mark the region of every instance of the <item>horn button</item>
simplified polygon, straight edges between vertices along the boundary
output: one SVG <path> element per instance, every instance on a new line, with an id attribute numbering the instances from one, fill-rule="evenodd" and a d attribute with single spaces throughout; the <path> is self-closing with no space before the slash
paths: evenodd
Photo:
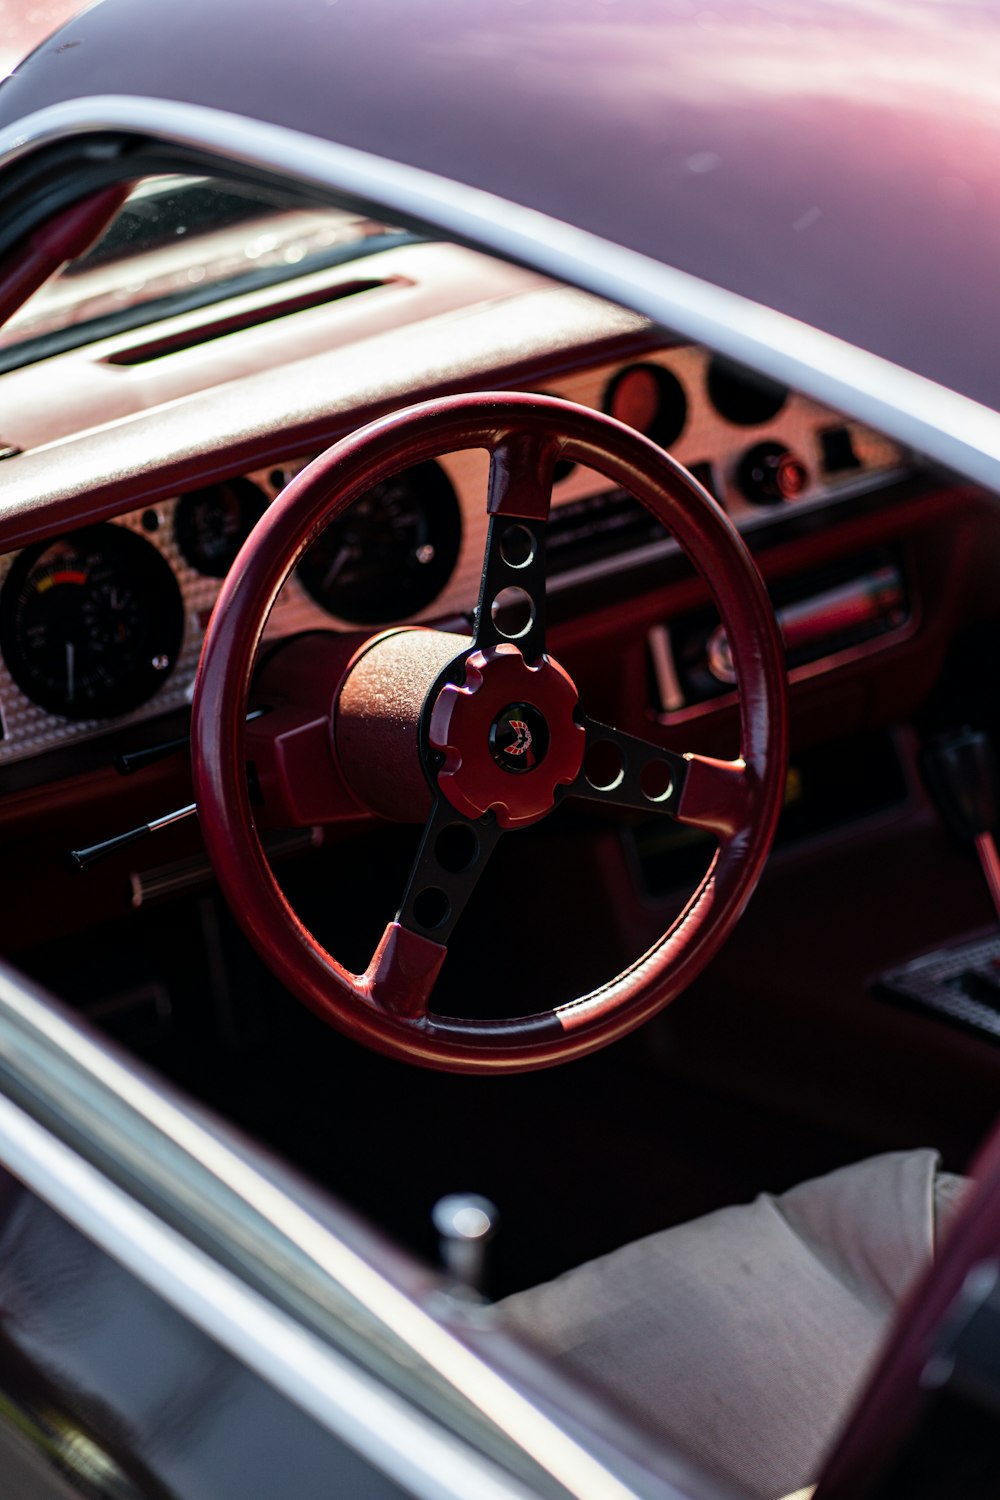
<path id="1" fill-rule="evenodd" d="M 530 666 L 516 645 L 506 643 L 470 653 L 465 662 L 464 684 L 447 683 L 438 694 L 431 711 L 428 736 L 430 746 L 445 757 L 436 779 L 443 795 L 462 815 L 477 819 L 492 808 L 501 827 L 509 829 L 536 822 L 553 808 L 558 787 L 575 781 L 582 766 L 586 736 L 573 714 L 579 697 L 572 679 L 558 664 L 545 657 Z"/>
<path id="2" fill-rule="evenodd" d="M 549 741 L 548 726 L 542 713 L 529 704 L 515 703 L 505 707 L 492 723 L 489 735 L 490 750 L 496 763 L 504 770 L 513 774 L 522 774 L 534 770 L 545 756 Z"/>

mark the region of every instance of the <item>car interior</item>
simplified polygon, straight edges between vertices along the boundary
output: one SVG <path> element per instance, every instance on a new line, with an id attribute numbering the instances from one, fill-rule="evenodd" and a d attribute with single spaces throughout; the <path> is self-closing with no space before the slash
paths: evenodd
<path id="1" fill-rule="evenodd" d="M 439 1255 L 433 1204 L 456 1190 L 485 1194 L 500 1210 L 484 1291 L 503 1298 L 640 1237 L 881 1152 L 932 1145 L 949 1171 L 962 1173 L 995 1115 L 1000 1022 L 1000 950 L 991 845 L 1000 526 L 995 500 L 861 423 L 590 295 L 471 249 L 238 183 L 159 176 L 139 184 L 95 244 L 31 296 L 1 329 L 0 836 L 9 877 L 0 914 L 2 955 L 145 1066 L 363 1216 L 423 1263 Z M 777 837 L 761 882 L 726 944 L 681 996 L 633 1032 L 563 1066 L 462 1074 L 381 1055 L 327 1025 L 270 972 L 220 891 L 194 809 L 189 733 L 196 670 L 215 601 L 260 518 L 315 457 L 371 421 L 418 402 L 480 391 L 560 399 L 612 417 L 668 452 L 736 525 L 764 578 L 778 618 L 787 668 L 791 752 Z M 269 611 L 247 706 L 247 793 L 269 864 L 299 921 L 350 973 L 364 973 L 417 860 L 426 807 L 382 817 L 351 796 L 330 803 L 274 751 L 276 722 L 325 651 L 337 676 L 373 632 L 427 625 L 465 642 L 474 629 L 487 530 L 488 453 L 473 447 L 404 466 L 315 533 Z M 499 841 L 449 936 L 432 1009 L 473 1022 L 533 1015 L 612 982 L 676 923 L 713 858 L 713 834 L 651 811 L 567 796 L 548 817 Z M 573 678 L 588 716 L 668 751 L 732 760 L 740 754 L 739 692 L 730 641 L 706 582 L 653 514 L 595 467 L 558 461 L 545 543 L 547 648 Z M 515 641 L 525 629 L 513 597 L 492 612 L 500 636 Z"/>

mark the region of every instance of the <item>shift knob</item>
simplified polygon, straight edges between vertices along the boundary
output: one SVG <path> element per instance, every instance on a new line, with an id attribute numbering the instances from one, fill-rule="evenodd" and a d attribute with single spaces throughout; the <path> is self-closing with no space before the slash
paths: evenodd
<path id="1" fill-rule="evenodd" d="M 480 1296 L 483 1292 L 486 1251 L 499 1226 L 499 1214 L 495 1204 L 481 1195 L 460 1193 L 445 1196 L 436 1202 L 432 1213 L 433 1223 L 440 1237 L 440 1254 L 444 1266 L 455 1285 L 475 1296 Z"/>
<path id="2" fill-rule="evenodd" d="M 961 839 L 975 839 L 993 830 L 997 817 L 997 763 L 990 740 L 982 730 L 964 727 L 943 734 L 928 742 L 921 753 L 921 767 L 927 787 L 947 828 Z"/>

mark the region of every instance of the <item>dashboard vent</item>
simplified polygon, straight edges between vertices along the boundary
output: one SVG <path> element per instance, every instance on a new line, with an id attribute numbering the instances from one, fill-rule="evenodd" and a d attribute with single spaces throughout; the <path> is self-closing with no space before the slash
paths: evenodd
<path id="1" fill-rule="evenodd" d="M 546 547 L 547 569 L 550 577 L 563 575 L 613 555 L 639 550 L 664 540 L 666 532 L 657 520 L 626 491 L 617 489 L 553 507 L 548 525 Z"/>
<path id="2" fill-rule="evenodd" d="M 392 285 L 394 279 L 358 279 L 322 287 L 300 295 L 282 297 L 267 305 L 231 311 L 209 319 L 195 327 L 150 339 L 109 356 L 106 363 L 123 366 L 135 366 L 150 362 L 162 357 L 200 346 L 246 328 L 255 327 L 313 308 L 342 300 L 346 298 Z"/>

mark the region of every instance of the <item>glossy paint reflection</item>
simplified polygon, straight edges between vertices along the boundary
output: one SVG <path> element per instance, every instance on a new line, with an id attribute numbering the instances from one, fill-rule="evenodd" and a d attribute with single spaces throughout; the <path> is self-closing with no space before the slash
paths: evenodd
<path id="1" fill-rule="evenodd" d="M 108 0 L 72 24 L 88 45 L 63 54 L 46 47 L 0 91 L 0 125 L 53 101 L 82 93 L 167 96 L 261 117 L 474 185 L 592 231 L 819 326 L 991 405 L 1000 406 L 1000 375 L 990 317 L 1000 234 L 1000 91 L 1000 16 L 994 7 L 955 0 L 860 0 L 835 6 L 795 0 L 698 4 L 690 0 L 508 0 L 485 8 L 459 0 L 347 0 L 295 0 L 293 23 L 276 29 L 270 0 L 184 0 L 142 11 L 142 46 L 135 45 L 132 0 Z"/>

